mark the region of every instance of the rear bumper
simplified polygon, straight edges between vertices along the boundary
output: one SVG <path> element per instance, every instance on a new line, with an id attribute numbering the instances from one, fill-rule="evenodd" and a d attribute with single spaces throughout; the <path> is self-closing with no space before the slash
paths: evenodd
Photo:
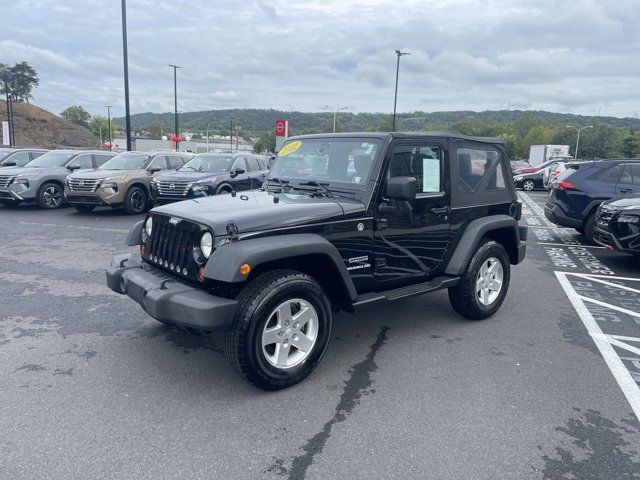
<path id="1" fill-rule="evenodd" d="M 516 264 L 520 264 L 524 260 L 526 253 L 526 243 L 528 236 L 528 227 L 523 225 L 518 225 L 519 240 L 517 250 L 517 260 Z"/>
<path id="2" fill-rule="evenodd" d="M 227 328 L 231 324 L 237 305 L 237 301 L 215 296 L 204 291 L 180 282 L 149 265 L 145 263 L 137 263 L 131 258 L 131 254 L 121 254 L 113 257 L 106 273 L 107 284 L 110 289 L 118 293 L 127 295 L 141 305 L 145 312 L 157 320 L 167 323 L 207 330 L 218 330 Z"/>
<path id="3" fill-rule="evenodd" d="M 566 214 L 556 203 L 551 207 L 545 204 L 544 211 L 546 218 L 557 225 L 575 228 L 582 228 L 582 220 L 573 218 L 566 215 Z"/>

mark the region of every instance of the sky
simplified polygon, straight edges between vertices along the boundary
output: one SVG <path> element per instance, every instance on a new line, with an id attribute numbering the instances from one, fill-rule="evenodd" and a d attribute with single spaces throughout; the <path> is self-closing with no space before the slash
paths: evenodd
<path id="1" fill-rule="evenodd" d="M 188 0 L 129 0 L 127 4 L 131 113 L 173 111 L 173 73 L 168 63 L 178 64 L 178 109 L 184 111 L 236 108 L 272 108 L 282 110 L 321 111 L 325 106 L 344 107 L 354 112 L 392 112 L 396 64 L 395 49 L 412 53 L 401 58 L 397 107 L 399 112 L 457 110 L 537 109 L 591 115 L 640 116 L 640 0 L 434 0 Z M 113 105 L 114 116 L 124 115 L 121 14 L 118 0 L 0 0 L 4 19 L 0 37 L 0 63 L 29 62 L 39 73 L 40 85 L 34 91 L 34 103 L 57 114 L 69 105 L 80 105 L 93 114 L 106 114 L 105 104 Z"/>

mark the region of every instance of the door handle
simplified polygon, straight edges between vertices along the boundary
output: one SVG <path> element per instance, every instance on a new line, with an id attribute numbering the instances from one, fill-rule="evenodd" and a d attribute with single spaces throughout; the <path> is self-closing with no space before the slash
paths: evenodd
<path id="1" fill-rule="evenodd" d="M 431 212 L 435 214 L 449 213 L 449 207 L 433 207 L 435 208 L 431 208 Z"/>
<path id="2" fill-rule="evenodd" d="M 621 189 L 620 192 L 623 193 L 629 193 L 634 191 L 633 189 L 629 188 L 624 188 L 626 189 Z"/>

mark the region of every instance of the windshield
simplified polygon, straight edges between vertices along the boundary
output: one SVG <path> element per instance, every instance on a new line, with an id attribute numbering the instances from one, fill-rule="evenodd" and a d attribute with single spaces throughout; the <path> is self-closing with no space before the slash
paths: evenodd
<path id="1" fill-rule="evenodd" d="M 13 150 L 11 149 L 0 149 L 0 161 L 4 160 Z"/>
<path id="2" fill-rule="evenodd" d="M 212 173 L 228 172 L 233 164 L 233 156 L 210 155 L 202 154 L 196 156 L 180 168 L 179 171 L 192 171 Z"/>
<path id="3" fill-rule="evenodd" d="M 289 142 L 283 146 L 270 171 L 269 179 L 287 180 L 299 183 L 304 183 L 312 181 L 340 187 L 352 188 L 363 190 L 370 175 L 374 158 L 380 147 L 381 141 L 376 139 L 362 138 L 309 138 Z"/>
<path id="4" fill-rule="evenodd" d="M 71 158 L 77 155 L 76 153 L 63 152 L 55 151 L 51 151 L 40 156 L 25 165 L 25 167 L 57 167 L 62 166 Z"/>
<path id="5" fill-rule="evenodd" d="M 100 170 L 126 170 L 143 169 L 149 157 L 146 154 L 130 153 L 126 153 L 115 156 L 97 168 Z"/>

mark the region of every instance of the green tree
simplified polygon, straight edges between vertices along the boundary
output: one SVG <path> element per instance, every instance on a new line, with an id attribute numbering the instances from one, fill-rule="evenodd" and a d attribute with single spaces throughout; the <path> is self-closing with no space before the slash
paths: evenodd
<path id="1" fill-rule="evenodd" d="M 378 124 L 375 131 L 384 132 L 391 132 L 393 129 L 393 115 L 386 115 Z M 401 131 L 402 128 L 398 117 L 396 115 L 396 131 Z"/>
<path id="2" fill-rule="evenodd" d="M 79 106 L 70 106 L 61 112 L 60 116 L 72 122 L 82 126 L 87 127 L 91 118 L 91 116 L 83 107 Z"/>
<path id="3" fill-rule="evenodd" d="M 275 152 L 276 143 L 275 139 L 275 135 L 272 131 L 267 133 L 263 133 L 254 144 L 253 148 L 253 152 L 256 153 Z"/>
<path id="4" fill-rule="evenodd" d="M 159 138 L 163 135 L 164 129 L 163 125 L 160 122 L 156 121 L 152 121 L 154 122 L 150 122 L 147 126 L 146 129 L 152 137 Z"/>
<path id="5" fill-rule="evenodd" d="M 11 101 L 18 102 L 24 102 L 28 103 L 32 97 L 31 92 L 39 83 L 37 72 L 26 62 L 20 62 L 11 67 L 8 65 L 0 63 L 0 88 L 5 96 L 8 96 Z"/>
<path id="6" fill-rule="evenodd" d="M 622 139 L 622 152 L 625 158 L 633 158 L 637 156 L 640 150 L 640 140 L 637 135 L 628 135 Z"/>
<path id="7" fill-rule="evenodd" d="M 93 116 L 88 124 L 88 128 L 97 138 L 102 138 L 103 142 L 108 141 L 109 131 L 109 127 L 108 118 L 103 116 Z M 112 129 L 112 140 L 116 132 L 116 128 L 112 121 L 111 127 Z"/>

